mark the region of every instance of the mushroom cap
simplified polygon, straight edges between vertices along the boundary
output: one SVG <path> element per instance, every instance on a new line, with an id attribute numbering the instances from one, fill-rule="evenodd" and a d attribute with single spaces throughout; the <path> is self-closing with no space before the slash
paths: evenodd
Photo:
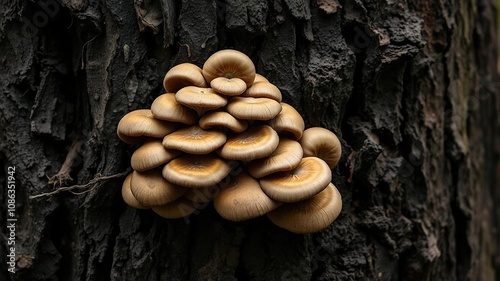
<path id="1" fill-rule="evenodd" d="M 158 96 L 153 102 L 151 106 L 151 111 L 153 115 L 156 119 L 165 120 L 173 122 L 177 122 L 190 125 L 194 124 L 198 121 L 198 117 L 196 111 L 181 104 L 176 101 L 175 94 L 171 93 L 165 93 L 165 94 Z"/>
<path id="2" fill-rule="evenodd" d="M 218 213 L 224 218 L 233 221 L 241 221 L 257 217 L 265 214 L 281 205 L 282 203 L 269 198 L 262 190 L 257 180 L 253 178 L 243 171 L 233 179 L 227 187 L 221 188 L 214 200 L 214 206 Z"/>
<path id="3" fill-rule="evenodd" d="M 232 169 L 229 162 L 212 154 L 202 155 L 193 155 L 185 154 L 167 163 L 163 169 L 163 177 L 169 181 L 178 185 L 190 188 L 205 188 L 216 184 L 226 177 Z"/>
<path id="4" fill-rule="evenodd" d="M 209 84 L 214 79 L 218 77 L 235 78 L 240 78 L 246 83 L 247 87 L 253 83 L 255 78 L 255 67 L 252 61 L 248 56 L 241 52 L 228 49 L 219 51 L 210 56 L 204 63 L 202 71 L 203 75 Z"/>
<path id="5" fill-rule="evenodd" d="M 147 209 L 148 207 L 140 203 L 133 195 L 131 191 L 131 187 L 130 184 L 132 176 L 131 172 L 125 179 L 122 185 L 122 197 L 125 203 L 130 206 L 137 209 Z"/>
<path id="6" fill-rule="evenodd" d="M 148 170 L 150 171 L 140 172 L 135 171 L 132 173 L 131 184 L 131 191 L 134 197 L 142 204 L 146 206 L 159 206 L 164 205 L 177 199 L 183 195 L 186 191 L 186 189 L 175 185 L 162 178 L 161 169 Z"/>
<path id="7" fill-rule="evenodd" d="M 277 116 L 267 123 L 275 130 L 279 132 L 285 132 L 289 133 L 297 140 L 301 139 L 304 131 L 305 125 L 304 121 L 302 117 L 296 109 L 290 105 L 285 103 L 281 103 L 282 110 Z"/>
<path id="8" fill-rule="evenodd" d="M 162 165 L 166 163 L 172 159 L 178 156 L 181 152 L 174 150 L 169 150 L 165 149 L 160 139 L 151 139 L 143 144 L 132 154 L 131 159 L 131 165 L 134 170 L 141 172 L 153 169 Z"/>
<path id="9" fill-rule="evenodd" d="M 235 77 L 236 78 L 217 77 L 210 82 L 210 85 L 212 89 L 221 94 L 228 96 L 234 96 L 241 95 L 247 89 L 247 85 L 246 84 L 242 79 Z"/>
<path id="10" fill-rule="evenodd" d="M 249 174 L 256 178 L 261 178 L 267 175 L 278 172 L 287 171 L 294 169 L 298 166 L 302 159 L 303 155 L 302 148 L 298 142 L 294 140 L 283 138 L 281 138 L 279 142 L 278 146 L 272 153 L 272 154 L 264 158 L 254 160 L 248 163 L 247 167 Z"/>
<path id="11" fill-rule="evenodd" d="M 281 111 L 281 105 L 277 101 L 267 98 L 238 97 L 232 97 L 228 104 L 226 108 L 229 113 L 235 117 L 240 119 L 249 120 L 261 120 L 263 121 L 270 120 L 277 116 Z"/>
<path id="12" fill-rule="evenodd" d="M 336 135 L 332 132 L 324 128 L 318 127 L 313 127 L 305 130 L 300 141 L 300 143 L 303 149 L 305 157 L 314 156 L 323 159 L 328 165 L 331 169 L 335 167 L 338 163 L 341 157 L 342 151 L 341 144 L 339 140 Z"/>
<path id="13" fill-rule="evenodd" d="M 263 81 L 265 82 L 269 82 L 269 80 L 262 75 L 257 73 L 256 73 L 255 77 L 254 82 L 255 83 Z"/>
<path id="14" fill-rule="evenodd" d="M 289 203 L 304 200 L 313 196 L 322 190 L 331 182 L 332 176 L 331 171 L 326 163 L 322 160 L 316 157 L 307 157 L 302 159 L 298 166 L 293 170 L 271 174 L 260 179 L 260 184 L 265 193 L 270 197 L 276 200 Z"/>
<path id="15" fill-rule="evenodd" d="M 265 98 L 267 98 L 272 99 L 278 102 L 281 102 L 282 98 L 282 96 L 281 92 L 274 84 L 267 82 L 261 81 L 263 82 L 255 82 L 240 96 L 244 97 Z"/>
<path id="16" fill-rule="evenodd" d="M 244 131 L 248 128 L 248 122 L 245 120 L 241 120 L 237 119 L 226 111 L 218 110 L 215 111 L 207 112 L 200 118 L 199 122 L 199 126 L 204 129 L 214 128 L 212 127 L 226 128 L 236 133 L 240 133 Z"/>
<path id="17" fill-rule="evenodd" d="M 189 216 L 197 210 L 198 203 L 189 200 L 183 197 L 181 197 L 174 201 L 161 206 L 151 208 L 154 212 L 162 217 L 169 219 L 173 219 L 185 217 Z"/>
<path id="18" fill-rule="evenodd" d="M 225 106 L 227 102 L 226 98 L 220 95 L 210 88 L 205 88 L 192 86 L 188 86 L 181 89 L 175 94 L 175 97 L 178 102 L 184 105 L 194 109 L 200 114 L 200 110 L 211 110 L 219 108 Z"/>
<path id="19" fill-rule="evenodd" d="M 306 200 L 294 203 L 284 204 L 280 207 L 268 213 L 267 216 L 275 225 L 298 234 L 304 234 L 317 232 L 322 230 L 329 226 L 338 216 L 340 214 L 342 207 L 342 200 L 341 195 L 335 186 L 331 182 L 324 190 L 312 197 Z"/>
<path id="20" fill-rule="evenodd" d="M 220 131 L 214 130 L 205 130 L 197 125 L 194 125 L 189 127 L 178 130 L 164 137 L 162 144 L 166 149 L 174 149 L 193 154 L 207 154 L 222 146 L 226 141 L 226 135 Z"/>
<path id="21" fill-rule="evenodd" d="M 182 63 L 171 68 L 166 74 L 164 78 L 163 84 L 166 91 L 169 92 L 174 93 L 183 88 L 188 86 L 207 87 L 207 84 L 202 74 L 202 70 L 197 66 L 191 63 Z"/>
<path id="22" fill-rule="evenodd" d="M 139 109 L 128 113 L 121 119 L 117 127 L 117 134 L 120 139 L 126 143 L 131 144 L 141 143 L 144 138 L 140 138 L 144 136 L 156 138 L 162 138 L 176 129 L 176 124 L 161 120 L 155 119 L 150 109 Z"/>
<path id="23" fill-rule="evenodd" d="M 182 196 L 185 198 L 196 203 L 205 203 L 213 200 L 219 192 L 219 188 L 216 186 L 209 186 L 211 187 L 203 188 L 191 188 Z"/>
<path id="24" fill-rule="evenodd" d="M 279 143 L 279 138 L 277 133 L 270 127 L 266 125 L 260 125 L 258 126 L 253 126 L 241 133 L 229 137 L 224 145 L 217 151 L 223 158 L 233 160 L 244 160 L 248 161 L 269 156 L 277 147 Z"/>

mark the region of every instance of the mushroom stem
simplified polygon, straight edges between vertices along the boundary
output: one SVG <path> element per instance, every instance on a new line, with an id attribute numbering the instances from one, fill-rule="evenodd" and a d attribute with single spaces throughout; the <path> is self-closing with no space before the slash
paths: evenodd
<path id="1" fill-rule="evenodd" d="M 80 139 L 76 139 L 72 144 L 60 169 L 57 174 L 53 175 L 54 176 L 48 178 L 49 185 L 53 185 L 54 187 L 58 187 L 66 185 L 74 179 L 70 175 L 74 168 L 75 168 L 81 163 L 82 159 L 81 153 L 83 149 L 84 141 Z"/>

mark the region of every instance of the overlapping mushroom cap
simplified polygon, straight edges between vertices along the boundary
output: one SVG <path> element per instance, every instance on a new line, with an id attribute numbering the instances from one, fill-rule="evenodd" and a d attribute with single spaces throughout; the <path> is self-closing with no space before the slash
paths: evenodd
<path id="1" fill-rule="evenodd" d="M 339 214 L 342 206 L 340 194 L 332 183 L 331 169 L 337 165 L 341 155 L 341 143 L 334 133 L 322 128 L 310 128 L 304 131 L 305 125 L 300 113 L 290 105 L 282 102 L 281 90 L 261 75 L 255 73 L 255 67 L 249 57 L 237 50 L 223 50 L 212 55 L 201 68 L 191 63 L 183 63 L 170 69 L 164 79 L 164 87 L 167 92 L 157 97 L 149 109 L 136 110 L 124 116 L 118 125 L 117 132 L 119 138 L 126 143 L 140 145 L 130 158 L 133 171 L 125 180 L 122 186 L 122 197 L 129 206 L 140 209 L 150 208 L 160 216 L 170 219 L 180 218 L 195 213 L 212 200 L 216 211 L 224 218 L 235 222 L 266 215 L 276 225 L 296 233 L 308 233 L 320 231 L 332 223 Z"/>

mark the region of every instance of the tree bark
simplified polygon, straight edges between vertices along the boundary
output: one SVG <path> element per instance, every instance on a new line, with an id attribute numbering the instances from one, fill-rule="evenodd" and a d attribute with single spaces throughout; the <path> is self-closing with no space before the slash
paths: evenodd
<path id="1" fill-rule="evenodd" d="M 500 280 L 499 237 L 500 210 L 494 206 L 500 200 L 499 125 L 496 18 L 494 0 L 463 1 L 291 0 L 116 1 L 72 0 L 8 1 L 0 3 L 0 158 L 5 166 L 0 175 L 2 203 L 8 200 L 9 167 L 15 167 L 16 225 L 15 234 L 16 274 L 7 273 L 7 254 L 1 255 L 0 280 Z M 312 235 L 295 235 L 277 227 L 264 217 L 237 224 L 220 218 L 211 204 L 186 219 L 166 220 L 149 211 L 126 207 L 119 192 L 134 148 L 119 141 L 115 129 L 121 117 L 132 109 L 148 108 L 155 97 L 163 93 L 162 78 L 171 66 L 188 61 L 200 66 L 212 53 L 225 48 L 239 49 L 251 57 L 260 73 L 281 89 L 284 101 L 297 108 L 309 126 L 323 126 L 335 132 L 342 141 L 343 155 L 332 180 L 343 196 L 343 209 L 338 219 L 326 230 Z M 3 227 L 1 253 L 7 253 L 10 232 Z M 2 226 L 7 224 L 8 203 L 1 207 Z M 62 186 L 73 186 L 52 193 Z"/>

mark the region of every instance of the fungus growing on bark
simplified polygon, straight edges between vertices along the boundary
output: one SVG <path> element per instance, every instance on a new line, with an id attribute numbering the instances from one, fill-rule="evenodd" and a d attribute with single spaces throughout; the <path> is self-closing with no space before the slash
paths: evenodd
<path id="1" fill-rule="evenodd" d="M 299 234 L 315 233 L 322 230 L 327 227 L 337 218 L 341 211 L 342 207 L 342 202 L 341 195 L 335 186 L 331 182 L 323 191 L 310 198 L 300 202 L 284 204 L 276 209 L 268 213 L 267 216 L 274 224 L 289 231 Z"/>
<path id="2" fill-rule="evenodd" d="M 132 154 L 131 163 L 134 172 L 126 178 L 122 186 L 122 197 L 128 205 L 138 208 L 150 208 L 163 218 L 177 218 L 190 215 L 213 200 L 215 208 L 223 218 L 234 221 L 248 220 L 266 214 L 278 226 L 297 233 L 309 233 L 321 230 L 334 221 L 341 209 L 340 195 L 331 182 L 332 177 L 331 170 L 339 160 L 341 153 L 339 139 L 331 132 L 322 128 L 305 129 L 304 121 L 298 111 L 288 104 L 282 102 L 281 91 L 264 77 L 255 73 L 255 65 L 245 54 L 234 50 L 224 50 L 211 55 L 201 69 L 194 64 L 186 63 L 175 66 L 165 75 L 164 86 L 167 92 L 157 97 L 152 104 L 150 110 L 136 110 L 124 116 L 118 125 L 117 134 L 125 143 L 136 144 L 144 143 Z M 233 163 L 237 163 L 240 170 L 234 169 Z"/>

